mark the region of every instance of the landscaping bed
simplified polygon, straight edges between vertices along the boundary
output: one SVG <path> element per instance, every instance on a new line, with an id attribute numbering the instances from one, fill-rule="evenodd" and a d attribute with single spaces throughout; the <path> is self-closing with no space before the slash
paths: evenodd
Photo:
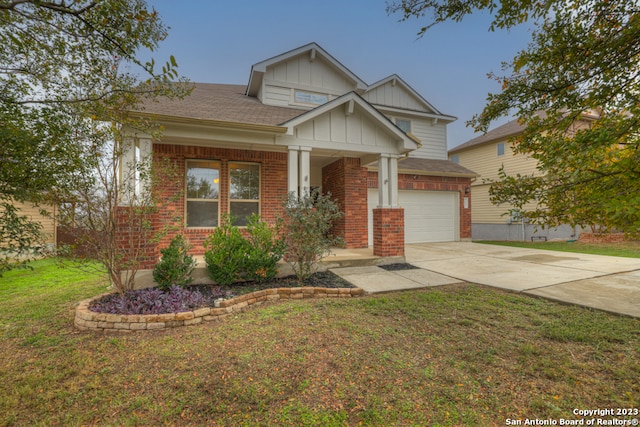
<path id="1" fill-rule="evenodd" d="M 111 293 L 81 301 L 76 309 L 74 324 L 78 329 L 108 332 L 130 332 L 140 330 L 156 330 L 198 324 L 206 321 L 221 320 L 230 314 L 264 302 L 286 299 L 321 298 L 341 298 L 364 295 L 364 290 L 355 287 L 331 272 L 319 272 L 301 282 L 294 277 L 274 279 L 266 283 L 246 282 L 227 286 L 201 285 L 188 286 L 183 288 L 175 287 L 165 291 L 153 288 L 130 292 L 123 296 Z"/>

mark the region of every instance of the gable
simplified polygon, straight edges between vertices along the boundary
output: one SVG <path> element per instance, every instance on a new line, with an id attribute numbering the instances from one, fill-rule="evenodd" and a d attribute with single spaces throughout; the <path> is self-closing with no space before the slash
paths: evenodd
<path id="1" fill-rule="evenodd" d="M 376 105 L 381 105 L 404 109 L 432 113 L 434 112 L 428 110 L 413 96 L 403 88 L 398 85 L 394 86 L 392 82 L 390 82 L 372 89 L 364 94 L 363 97 L 369 102 Z"/>
<path id="2" fill-rule="evenodd" d="M 360 108 L 356 108 L 352 114 L 348 115 L 338 109 L 327 112 L 300 125 L 295 128 L 295 136 L 300 140 L 319 142 L 336 143 L 341 146 L 356 146 L 361 149 L 368 147 L 375 148 L 375 151 L 396 145 L 396 141 L 387 129 L 363 113 Z"/>
<path id="3" fill-rule="evenodd" d="M 311 43 L 253 65 L 246 94 L 257 98 L 266 105 L 286 106 L 301 108 L 314 108 L 343 94 L 352 91 L 365 91 L 367 84 L 315 43 Z"/>
<path id="4" fill-rule="evenodd" d="M 313 148 L 356 152 L 361 153 L 383 153 L 402 154 L 417 148 L 418 144 L 393 125 L 387 118 L 368 104 L 356 94 L 352 92 L 341 97 L 292 120 L 282 125 L 289 126 L 288 137 L 282 137 L 281 142 L 288 144 L 306 145 Z"/>
<path id="5" fill-rule="evenodd" d="M 440 112 L 423 98 L 397 75 L 392 75 L 370 86 L 362 96 L 370 103 L 377 106 L 382 106 L 408 110 L 424 113 L 441 115 Z"/>

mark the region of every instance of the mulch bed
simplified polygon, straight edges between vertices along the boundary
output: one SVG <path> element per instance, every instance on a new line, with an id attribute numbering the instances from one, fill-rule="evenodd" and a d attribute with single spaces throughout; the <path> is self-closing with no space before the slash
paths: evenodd
<path id="1" fill-rule="evenodd" d="M 387 271 L 392 271 L 409 270 L 418 269 L 420 268 L 407 263 L 395 263 L 393 264 L 381 265 L 377 266 Z"/>
<path id="2" fill-rule="evenodd" d="M 279 288 L 313 287 L 336 288 L 354 288 L 355 286 L 330 271 L 324 272 L 317 272 L 307 279 L 302 282 L 298 281 L 297 277 L 291 276 L 281 278 L 277 278 L 265 283 L 249 282 L 242 282 L 222 287 L 223 290 L 228 291 L 235 296 L 243 295 L 249 293 L 266 289 Z M 219 285 L 192 285 L 187 288 L 200 291 L 205 297 L 215 287 Z"/>

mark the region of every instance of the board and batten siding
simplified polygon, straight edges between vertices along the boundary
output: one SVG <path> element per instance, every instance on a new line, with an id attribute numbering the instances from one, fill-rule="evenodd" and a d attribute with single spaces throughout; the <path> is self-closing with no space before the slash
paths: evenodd
<path id="1" fill-rule="evenodd" d="M 383 152 L 389 152 L 397 144 L 390 135 L 388 130 L 378 123 L 372 120 L 365 114 L 356 108 L 353 114 L 346 116 L 342 107 L 325 113 L 296 127 L 295 137 L 300 141 L 314 147 L 326 149 L 347 150 L 350 145 L 358 146 L 357 151 L 367 151 L 366 147 L 370 147 L 372 152 L 377 152 L 381 149 L 388 148 Z M 323 142 L 319 146 L 316 142 Z"/>
<path id="2" fill-rule="evenodd" d="M 347 78 L 327 62 L 321 58 L 310 61 L 308 55 L 301 55 L 289 60 L 267 67 L 263 82 L 263 87 L 258 95 L 259 99 L 265 104 L 277 106 L 284 106 L 299 105 L 294 102 L 293 93 L 295 89 L 329 95 L 329 100 L 355 89 L 355 83 Z"/>
<path id="3" fill-rule="evenodd" d="M 432 111 L 428 110 L 424 107 L 423 103 L 418 100 L 411 94 L 398 84 L 394 85 L 392 81 L 388 82 L 375 88 L 369 90 L 362 96 L 370 103 L 376 105 L 380 105 L 417 111 L 432 113 Z"/>

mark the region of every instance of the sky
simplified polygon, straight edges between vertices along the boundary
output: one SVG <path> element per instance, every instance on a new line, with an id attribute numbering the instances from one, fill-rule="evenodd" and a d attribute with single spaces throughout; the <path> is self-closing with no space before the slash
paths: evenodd
<path id="1" fill-rule="evenodd" d="M 148 0 L 149 5 L 155 8 L 169 29 L 169 35 L 153 55 L 157 63 L 163 63 L 172 55 L 177 59 L 179 73 L 194 82 L 247 84 L 252 65 L 261 61 L 314 41 L 369 85 L 392 74 L 397 74 L 443 114 L 455 116 L 457 120 L 448 126 L 448 147 L 451 148 L 479 136 L 465 123 L 482 110 L 488 93 L 500 91 L 499 85 L 487 77 L 488 72 L 502 73 L 502 63 L 511 60 L 516 53 L 526 47 L 531 33 L 523 27 L 508 31 L 488 32 L 490 17 L 485 13 L 467 17 L 460 23 L 438 24 L 419 39 L 416 32 L 429 21 L 424 18 L 400 22 L 401 15 L 387 15 L 385 0 L 253 0 L 231 1 L 199 0 Z"/>

